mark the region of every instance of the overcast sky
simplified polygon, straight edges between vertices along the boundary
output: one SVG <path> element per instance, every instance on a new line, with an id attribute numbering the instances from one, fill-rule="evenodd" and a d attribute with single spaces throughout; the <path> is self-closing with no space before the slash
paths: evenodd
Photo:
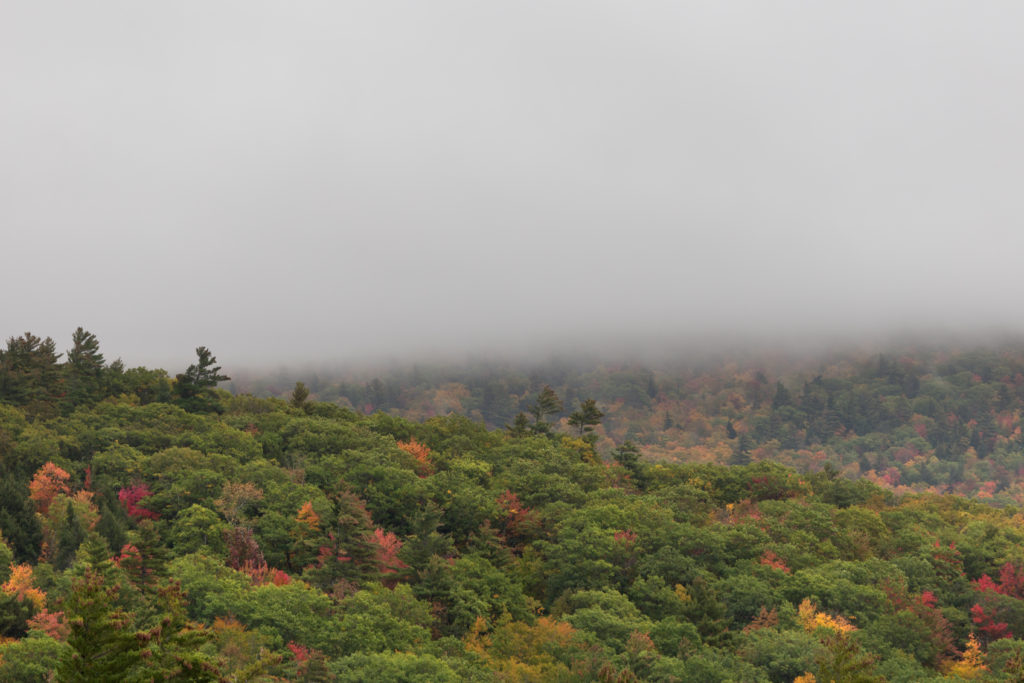
<path id="1" fill-rule="evenodd" d="M 78 324 L 97 334 L 108 357 L 181 371 L 197 345 L 208 345 L 224 364 L 342 360 L 365 355 L 523 348 L 576 340 L 649 340 L 681 335 L 856 335 L 902 327 L 1021 327 L 1024 180 L 1024 4 L 1016 2 L 561 1 L 171 2 L 60 2 L 4 0 L 0 10 L 0 335 L 51 334 L 63 351 Z"/>

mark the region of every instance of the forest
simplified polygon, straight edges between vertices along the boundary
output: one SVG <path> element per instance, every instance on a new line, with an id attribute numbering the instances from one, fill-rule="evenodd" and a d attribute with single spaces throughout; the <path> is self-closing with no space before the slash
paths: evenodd
<path id="1" fill-rule="evenodd" d="M 753 357 L 654 366 L 576 362 L 397 369 L 372 377 L 260 378 L 228 378 L 209 348 L 198 347 L 195 362 L 179 374 L 106 361 L 96 335 L 78 327 L 67 350 L 29 333 L 8 339 L 0 357 L 0 681 L 599 681 L 603 683 L 750 681 L 1024 681 L 1024 526 L 1020 419 L 1024 405 L 1024 348 L 918 349 L 809 358 Z"/>

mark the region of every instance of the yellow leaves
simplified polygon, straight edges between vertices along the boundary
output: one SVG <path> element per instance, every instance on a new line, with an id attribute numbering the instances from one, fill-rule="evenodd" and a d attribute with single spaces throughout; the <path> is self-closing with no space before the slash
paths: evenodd
<path id="1" fill-rule="evenodd" d="M 806 631 L 812 632 L 820 628 L 828 629 L 837 633 L 848 633 L 857 630 L 850 622 L 840 616 L 832 616 L 822 612 L 818 612 L 816 606 L 806 597 L 801 603 L 798 609 L 798 619 Z"/>
<path id="2" fill-rule="evenodd" d="M 979 642 L 973 633 L 968 638 L 967 646 L 960 660 L 951 664 L 947 670 L 947 674 L 969 680 L 979 678 L 988 668 L 984 663 L 984 656 Z"/>
<path id="3" fill-rule="evenodd" d="M 484 655 L 490 642 L 485 633 L 487 629 L 487 623 L 483 616 L 478 616 L 469 631 L 465 637 L 465 645 L 468 650 Z"/>
<path id="4" fill-rule="evenodd" d="M 13 566 L 10 578 L 3 584 L 2 589 L 6 594 L 13 595 L 23 601 L 27 599 L 39 610 L 44 609 L 46 597 L 44 592 L 32 586 L 33 575 L 31 566 L 26 564 Z"/>
<path id="5" fill-rule="evenodd" d="M 245 627 L 237 620 L 232 617 L 221 617 L 217 616 L 214 620 L 212 627 L 213 631 L 230 631 L 241 632 L 245 630 Z"/>
<path id="6" fill-rule="evenodd" d="M 693 598 L 690 595 L 685 587 L 681 584 L 675 584 L 674 588 L 674 592 L 677 597 L 682 603 L 686 604 L 691 602 Z"/>
<path id="7" fill-rule="evenodd" d="M 793 683 L 817 683 L 817 680 L 813 673 L 806 672 L 805 674 L 798 676 L 794 679 Z"/>

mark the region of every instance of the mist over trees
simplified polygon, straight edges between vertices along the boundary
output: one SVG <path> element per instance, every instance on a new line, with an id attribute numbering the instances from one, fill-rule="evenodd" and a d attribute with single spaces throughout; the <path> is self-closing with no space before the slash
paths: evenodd
<path id="1" fill-rule="evenodd" d="M 905 352 L 778 363 L 765 359 L 687 367 L 555 366 L 544 371 L 468 368 L 457 382 L 448 370 L 425 368 L 353 383 L 361 399 L 382 401 L 353 409 L 332 380 L 295 380 L 274 398 L 217 389 L 227 378 L 210 349 L 198 347 L 195 362 L 179 374 L 106 362 L 96 336 L 79 328 L 63 355 L 54 341 L 25 333 L 0 350 L 0 680 L 72 680 L 545 681 L 1018 681 L 1024 668 L 1024 517 L 1019 506 L 1024 354 L 1015 349 Z M 482 418 L 485 402 L 505 422 L 487 426 Z"/>

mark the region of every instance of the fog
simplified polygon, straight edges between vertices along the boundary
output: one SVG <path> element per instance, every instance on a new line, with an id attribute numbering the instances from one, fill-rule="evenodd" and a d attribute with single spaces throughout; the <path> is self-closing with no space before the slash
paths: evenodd
<path id="1" fill-rule="evenodd" d="M 177 370 L 192 361 L 195 346 L 208 345 L 224 366 L 333 363 L 432 355 L 632 350 L 757 342 L 830 344 L 900 335 L 981 335 L 1020 332 L 1024 198 L 1024 105 L 1018 81 L 1024 69 L 1024 5 L 1014 2 L 564 2 L 49 2 L 8 0 L 0 9 L 0 335 L 53 335 L 62 351 L 79 324 L 98 335 L 107 357 Z"/>

